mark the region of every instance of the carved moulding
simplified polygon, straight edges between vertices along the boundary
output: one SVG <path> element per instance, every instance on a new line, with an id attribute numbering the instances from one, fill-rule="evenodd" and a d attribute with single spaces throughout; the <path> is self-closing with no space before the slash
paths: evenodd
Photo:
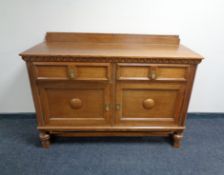
<path id="1" fill-rule="evenodd" d="M 201 62 L 201 60 L 200 59 L 188 58 L 144 58 L 138 57 L 140 58 L 134 57 L 92 57 L 64 56 L 23 56 L 23 59 L 26 61 L 37 62 L 105 62 L 118 63 L 116 62 L 123 63 L 121 62 L 128 63 L 143 63 L 168 64 L 197 64 Z"/>

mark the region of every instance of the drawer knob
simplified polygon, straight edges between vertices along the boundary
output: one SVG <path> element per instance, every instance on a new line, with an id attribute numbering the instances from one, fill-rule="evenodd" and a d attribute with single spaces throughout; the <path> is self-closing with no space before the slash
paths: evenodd
<path id="1" fill-rule="evenodd" d="M 155 106 L 155 101 L 152 99 L 149 98 L 143 101 L 143 106 L 145 109 L 149 109 L 153 108 L 154 104 Z"/>
<path id="2" fill-rule="evenodd" d="M 157 76 L 156 73 L 155 69 L 154 71 L 153 69 L 150 74 L 150 78 L 153 80 L 155 80 Z"/>
<path id="3" fill-rule="evenodd" d="M 70 104 L 73 109 L 80 109 L 82 106 L 82 101 L 78 98 L 74 98 L 70 100 Z"/>
<path id="4" fill-rule="evenodd" d="M 75 73 L 74 69 L 70 68 L 68 70 L 68 75 L 70 79 L 75 79 Z"/>

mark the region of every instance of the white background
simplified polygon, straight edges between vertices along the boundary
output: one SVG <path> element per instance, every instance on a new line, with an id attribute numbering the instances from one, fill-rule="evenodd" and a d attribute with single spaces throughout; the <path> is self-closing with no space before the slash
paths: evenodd
<path id="1" fill-rule="evenodd" d="M 179 34 L 181 39 L 181 43 L 198 52 L 206 58 L 199 66 L 189 109 L 190 112 L 224 112 L 224 8 L 224 0 L 0 0 L 0 113 L 21 112 L 33 112 L 34 110 L 28 78 L 25 65 L 18 55 L 22 51 L 42 41 L 46 32 L 51 31 L 76 32 L 97 32 L 128 33 L 155 34 Z"/>

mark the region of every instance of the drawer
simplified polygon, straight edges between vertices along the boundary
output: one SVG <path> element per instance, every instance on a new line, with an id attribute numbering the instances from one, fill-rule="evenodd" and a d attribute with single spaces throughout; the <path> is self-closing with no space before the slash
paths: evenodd
<path id="1" fill-rule="evenodd" d="M 117 64 L 117 80 L 147 80 L 166 81 L 186 81 L 187 79 L 189 65 L 175 65 L 165 64 L 161 65 L 143 64 L 124 64 L 120 63 L 122 64 Z"/>
<path id="2" fill-rule="evenodd" d="M 60 63 L 50 62 L 46 63 L 46 62 L 42 63 L 38 62 L 39 63 L 33 63 L 34 65 L 35 75 L 38 80 L 108 80 L 111 78 L 110 63 Z"/>

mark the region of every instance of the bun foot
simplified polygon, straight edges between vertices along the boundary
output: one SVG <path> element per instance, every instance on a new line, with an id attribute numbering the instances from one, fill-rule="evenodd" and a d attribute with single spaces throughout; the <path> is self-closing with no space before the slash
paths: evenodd
<path id="1" fill-rule="evenodd" d="M 41 143 L 43 148 L 49 148 L 50 146 L 50 135 L 48 133 L 44 132 L 40 132 L 40 135 L 39 135 Z"/>
<path id="2" fill-rule="evenodd" d="M 182 139 L 183 139 L 183 134 L 178 133 L 174 133 L 176 134 L 173 134 L 173 147 L 178 148 L 180 148 Z"/>

